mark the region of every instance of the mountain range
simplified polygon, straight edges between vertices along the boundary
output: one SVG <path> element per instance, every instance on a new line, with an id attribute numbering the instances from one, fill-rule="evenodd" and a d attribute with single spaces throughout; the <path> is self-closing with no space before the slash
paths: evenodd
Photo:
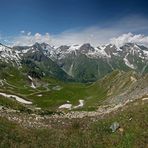
<path id="1" fill-rule="evenodd" d="M 92 82 L 102 78 L 107 74 L 115 70 L 130 71 L 135 71 L 139 73 L 139 74 L 143 74 L 148 72 L 148 48 L 144 46 L 133 43 L 127 43 L 120 47 L 115 46 L 117 45 L 110 44 L 94 47 L 88 43 L 81 45 L 73 45 L 69 46 L 67 45 L 63 45 L 59 47 L 55 47 L 50 45 L 46 43 L 36 43 L 31 46 L 18 46 L 10 47 L 0 44 L 0 55 L 1 71 L 3 68 L 3 72 L 5 72 L 4 67 L 14 67 L 18 69 L 24 73 L 24 74 L 29 75 L 35 78 L 39 78 L 47 76 L 50 76 L 61 80 L 68 81 L 88 82 Z"/>

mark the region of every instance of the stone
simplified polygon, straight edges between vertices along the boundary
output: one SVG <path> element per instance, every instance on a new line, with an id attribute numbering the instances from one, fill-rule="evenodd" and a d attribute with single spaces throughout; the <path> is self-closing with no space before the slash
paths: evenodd
<path id="1" fill-rule="evenodd" d="M 120 126 L 118 122 L 116 122 L 112 123 L 112 125 L 110 127 L 110 129 L 113 131 L 111 132 L 115 132 L 118 128 L 119 129 Z"/>

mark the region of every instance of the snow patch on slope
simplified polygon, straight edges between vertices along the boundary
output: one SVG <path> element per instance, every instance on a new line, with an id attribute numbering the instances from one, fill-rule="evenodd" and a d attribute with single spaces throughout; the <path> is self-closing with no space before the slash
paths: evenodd
<path id="1" fill-rule="evenodd" d="M 60 106 L 59 105 L 59 109 L 65 109 L 63 108 L 71 110 L 72 106 L 72 104 L 64 104 Z"/>
<path id="2" fill-rule="evenodd" d="M 32 81 L 31 84 L 31 88 L 36 89 L 36 87 Z"/>
<path id="3" fill-rule="evenodd" d="M 29 80 L 31 80 L 31 88 L 35 89 L 36 87 L 33 82 L 33 78 L 32 77 L 28 75 Z"/>
<path id="4" fill-rule="evenodd" d="M 68 110 L 79 108 L 84 106 L 84 100 L 79 100 L 79 105 L 75 106 L 74 107 L 71 103 L 70 105 L 69 101 L 67 101 L 68 103 L 64 104 L 60 106 L 59 105 L 59 109 L 65 109 L 63 108 L 68 109 L 70 109 Z"/>
<path id="5" fill-rule="evenodd" d="M 84 105 L 84 100 L 79 100 L 79 105 L 73 107 L 73 108 L 77 108 L 85 106 Z"/>
<path id="6" fill-rule="evenodd" d="M 15 95 L 12 95 L 4 93 L 0 93 L 0 95 L 8 98 L 13 98 L 17 100 L 19 102 L 25 104 L 32 104 L 32 102 L 25 100 L 22 98 Z"/>
<path id="7" fill-rule="evenodd" d="M 124 60 L 125 64 L 129 67 L 133 69 L 135 69 L 134 65 L 129 62 L 127 58 L 127 56 L 130 54 L 128 53 L 123 60 Z"/>

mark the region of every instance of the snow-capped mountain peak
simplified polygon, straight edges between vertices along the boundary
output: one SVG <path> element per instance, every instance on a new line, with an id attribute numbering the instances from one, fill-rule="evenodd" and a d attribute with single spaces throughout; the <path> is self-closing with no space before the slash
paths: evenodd
<path id="1" fill-rule="evenodd" d="M 130 69 L 143 71 L 145 70 L 147 66 L 145 66 L 148 61 L 148 48 L 143 46 L 132 43 L 127 43 L 120 47 L 115 46 L 114 44 L 110 44 L 102 45 L 97 47 L 93 47 L 90 43 L 86 43 L 82 45 L 64 45 L 57 47 L 52 46 L 46 43 L 35 43 L 34 45 L 30 46 L 16 46 L 12 48 L 0 44 L 0 60 L 5 62 L 10 63 L 14 66 L 16 65 L 20 67 L 22 59 L 29 57 L 33 57 L 42 60 L 42 58 L 46 58 L 51 60 L 56 63 L 60 66 L 64 65 L 67 61 L 71 62 L 66 64 L 70 64 L 71 69 L 67 70 L 67 68 L 63 67 L 61 68 L 70 74 L 74 65 L 73 60 L 78 59 L 82 56 L 89 60 L 100 61 L 100 60 L 107 63 L 111 69 L 118 67 L 119 69 L 120 65 L 119 63 L 122 63 L 121 66 L 124 65 L 123 67 L 127 67 Z M 144 66 L 139 66 L 142 65 Z"/>
<path id="2" fill-rule="evenodd" d="M 14 50 L 13 49 L 2 44 L 0 44 L 0 60 L 6 62 L 6 63 L 10 63 L 14 65 L 19 65 L 20 67 L 20 59 L 21 59 L 19 55 L 19 52 Z"/>

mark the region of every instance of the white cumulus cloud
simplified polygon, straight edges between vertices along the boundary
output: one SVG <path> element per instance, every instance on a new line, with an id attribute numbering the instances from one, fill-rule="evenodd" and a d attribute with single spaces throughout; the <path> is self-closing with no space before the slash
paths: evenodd
<path id="1" fill-rule="evenodd" d="M 119 47 L 123 46 L 125 43 L 135 43 L 143 45 L 148 46 L 148 36 L 145 36 L 141 34 L 135 35 L 131 33 L 126 33 L 128 34 L 123 34 L 120 36 L 119 37 L 110 39 L 110 41 L 113 45 L 114 44 Z"/>

